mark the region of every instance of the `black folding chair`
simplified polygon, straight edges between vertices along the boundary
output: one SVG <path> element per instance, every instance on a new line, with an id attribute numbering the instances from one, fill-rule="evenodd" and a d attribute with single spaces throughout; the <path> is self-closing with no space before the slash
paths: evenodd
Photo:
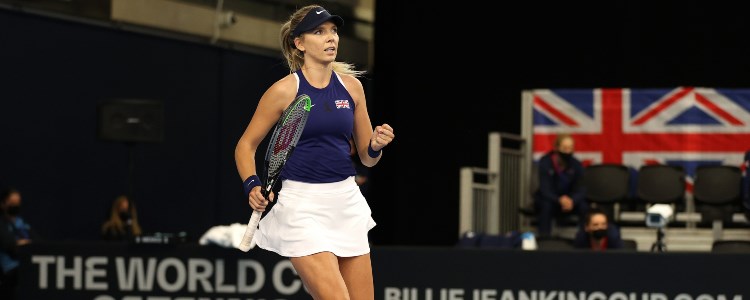
<path id="1" fill-rule="evenodd" d="M 584 172 L 584 184 L 586 188 L 586 200 L 590 203 L 592 207 L 598 207 L 606 213 L 610 221 L 615 222 L 619 221 L 618 210 L 618 204 L 624 202 L 628 199 L 629 191 L 629 187 L 630 173 L 627 167 L 621 164 L 599 164 L 597 165 L 591 165 L 586 168 Z"/>
<path id="2" fill-rule="evenodd" d="M 685 180 L 685 170 L 680 166 L 658 165 L 646 165 L 641 167 L 638 172 L 638 178 L 636 192 L 636 197 L 648 205 L 657 204 L 666 204 L 673 205 L 675 211 L 684 210 L 685 189 L 686 185 Z"/>
<path id="3" fill-rule="evenodd" d="M 713 230 L 715 240 L 721 239 L 723 226 L 733 224 L 733 214 L 741 212 L 741 184 L 742 176 L 740 168 L 735 166 L 721 165 L 705 165 L 697 167 L 694 182 L 693 191 L 694 201 L 696 205 L 696 211 L 701 214 L 701 220 L 700 224 L 704 226 L 710 224 Z"/>
<path id="4" fill-rule="evenodd" d="M 685 170 L 680 166 L 658 165 L 646 165 L 639 168 L 636 192 L 636 198 L 646 204 L 646 209 L 652 205 L 657 204 L 665 204 L 670 205 L 675 213 L 667 222 L 673 222 L 675 219 L 676 212 L 684 210 L 685 189 L 686 185 L 685 180 Z M 665 234 L 665 228 L 659 227 L 657 231 L 657 237 L 656 242 L 651 246 L 651 251 L 658 252 L 666 251 L 666 246 L 663 241 Z"/>

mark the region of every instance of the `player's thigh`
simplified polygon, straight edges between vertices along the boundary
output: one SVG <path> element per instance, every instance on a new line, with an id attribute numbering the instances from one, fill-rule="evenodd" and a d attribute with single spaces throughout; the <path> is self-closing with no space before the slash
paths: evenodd
<path id="1" fill-rule="evenodd" d="M 339 269 L 349 291 L 350 298 L 353 300 L 369 300 L 374 299 L 374 288 L 370 253 L 364 255 L 353 257 L 341 257 L 338 259 Z"/>
<path id="2" fill-rule="evenodd" d="M 301 278 L 307 289 L 314 299 L 349 299 L 346 285 L 340 272 L 337 257 L 330 252 L 321 252 L 316 254 L 300 257 L 294 257 L 290 259 L 296 271 Z"/>

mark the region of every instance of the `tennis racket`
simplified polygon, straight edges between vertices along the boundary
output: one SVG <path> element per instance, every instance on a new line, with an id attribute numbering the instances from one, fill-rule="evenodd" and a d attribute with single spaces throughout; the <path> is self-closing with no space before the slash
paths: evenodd
<path id="1" fill-rule="evenodd" d="M 276 184 L 282 169 L 284 165 L 294 150 L 304 128 L 312 106 L 310 96 L 303 94 L 297 97 L 284 111 L 276 124 L 266 151 L 265 160 L 265 182 L 262 186 L 262 194 L 266 199 Z M 246 252 L 252 247 L 251 243 L 255 232 L 262 215 L 262 211 L 253 211 L 242 240 L 239 246 L 240 251 Z"/>

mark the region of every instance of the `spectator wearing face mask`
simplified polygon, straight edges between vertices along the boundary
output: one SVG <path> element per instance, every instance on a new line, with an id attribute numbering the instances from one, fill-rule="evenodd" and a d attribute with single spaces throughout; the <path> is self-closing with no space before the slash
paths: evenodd
<path id="1" fill-rule="evenodd" d="M 18 255 L 19 247 L 30 243 L 38 237 L 29 224 L 20 216 L 21 208 L 21 194 L 16 188 L 5 188 L 0 193 L 0 295 L 0 299 L 16 299 L 16 288 L 18 280 L 18 268 L 19 264 Z"/>
<path id="2" fill-rule="evenodd" d="M 582 182 L 584 169 L 582 163 L 573 155 L 574 145 L 574 139 L 569 134 L 559 134 L 554 143 L 554 148 L 539 159 L 538 164 L 539 187 L 534 196 L 534 203 L 538 224 L 538 234 L 543 237 L 551 235 L 552 223 L 556 218 L 574 214 L 578 216 L 580 221 L 584 218 L 588 208 L 585 198 L 585 190 Z"/>
<path id="3" fill-rule="evenodd" d="M 121 195 L 116 198 L 113 202 L 111 208 L 109 219 L 103 223 L 101 230 L 102 237 L 106 240 L 121 241 L 126 241 L 142 234 L 142 232 L 139 224 L 135 207 L 135 204 L 130 201 L 127 196 Z"/>
<path id="4" fill-rule="evenodd" d="M 585 225 L 580 227 L 574 239 L 574 246 L 577 248 L 597 250 L 618 249 L 623 248 L 623 244 L 618 227 L 614 224 L 610 223 L 605 212 L 597 208 L 591 208 L 586 217 Z"/>

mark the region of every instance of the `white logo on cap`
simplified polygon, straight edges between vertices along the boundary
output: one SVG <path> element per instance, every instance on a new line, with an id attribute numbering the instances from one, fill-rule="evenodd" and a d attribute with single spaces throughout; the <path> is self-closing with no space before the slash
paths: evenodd
<path id="1" fill-rule="evenodd" d="M 326 10 L 322 10 L 320 11 L 316 11 L 316 14 L 320 14 Z"/>

